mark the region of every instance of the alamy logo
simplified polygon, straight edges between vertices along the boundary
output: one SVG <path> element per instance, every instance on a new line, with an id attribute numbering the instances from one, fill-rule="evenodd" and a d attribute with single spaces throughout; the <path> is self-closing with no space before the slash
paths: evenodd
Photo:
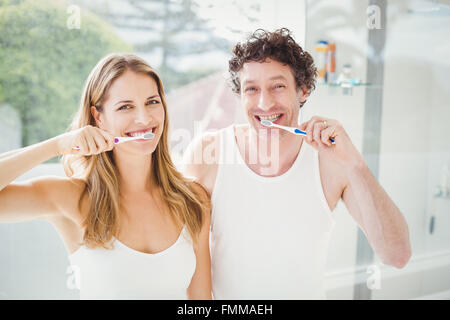
<path id="1" fill-rule="evenodd" d="M 69 276 L 66 283 L 67 287 L 67 288 L 71 290 L 76 289 L 80 290 L 80 276 L 81 278 L 80 270 L 79 266 L 73 265 L 69 265 L 66 272 Z"/>
<path id="2" fill-rule="evenodd" d="M 75 5 L 70 5 L 67 9 L 67 14 L 71 14 L 70 15 L 67 20 L 66 24 L 68 29 L 80 29 L 81 24 L 80 7 Z"/>
<path id="3" fill-rule="evenodd" d="M 366 273 L 372 274 L 368 277 L 366 284 L 367 284 L 367 288 L 371 290 L 379 290 L 381 287 L 381 272 L 379 267 L 375 265 L 370 265 L 367 269 Z"/>
<path id="4" fill-rule="evenodd" d="M 370 5 L 366 10 L 367 16 L 368 14 L 367 22 L 366 24 L 369 30 L 377 29 L 381 29 L 381 10 L 379 6 L 375 5 Z"/>

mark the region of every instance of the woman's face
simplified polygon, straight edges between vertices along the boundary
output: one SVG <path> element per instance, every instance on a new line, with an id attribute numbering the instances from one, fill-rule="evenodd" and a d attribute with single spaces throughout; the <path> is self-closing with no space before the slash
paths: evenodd
<path id="1" fill-rule="evenodd" d="M 163 129 L 165 113 L 155 80 L 149 75 L 128 70 L 113 82 L 106 94 L 106 98 L 103 104 L 103 111 L 98 113 L 94 111 L 98 126 L 102 129 L 117 137 L 127 137 L 150 132 L 155 134 L 154 139 L 146 140 L 135 140 L 115 145 L 115 151 L 125 151 L 129 153 L 140 154 L 150 154 L 155 150 L 161 136 Z"/>

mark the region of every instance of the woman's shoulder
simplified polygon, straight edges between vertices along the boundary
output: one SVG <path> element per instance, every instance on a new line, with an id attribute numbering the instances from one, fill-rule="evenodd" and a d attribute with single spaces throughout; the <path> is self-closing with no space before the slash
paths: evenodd
<path id="1" fill-rule="evenodd" d="M 54 193 L 60 196 L 64 196 L 65 195 L 73 197 L 75 195 L 81 196 L 81 194 L 84 190 L 86 185 L 84 180 L 76 178 L 63 177 L 57 176 L 41 176 L 43 177 L 36 178 L 32 180 L 32 183 L 43 189 L 44 191 Z M 64 198 L 60 200 L 68 199 L 64 197 Z"/>

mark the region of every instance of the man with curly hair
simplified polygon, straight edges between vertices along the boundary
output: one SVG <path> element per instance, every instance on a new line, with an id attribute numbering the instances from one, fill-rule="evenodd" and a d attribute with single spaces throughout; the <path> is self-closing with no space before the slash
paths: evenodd
<path id="1" fill-rule="evenodd" d="M 193 144 L 186 154 L 184 173 L 195 177 L 212 194 L 211 247 L 213 291 L 214 299 L 325 299 L 324 277 L 330 234 L 334 224 L 333 210 L 341 198 L 351 215 L 365 234 L 370 244 L 383 263 L 400 268 L 405 266 L 411 255 L 408 226 L 402 214 L 373 176 L 359 151 L 355 147 L 341 124 L 337 120 L 316 116 L 299 125 L 298 120 L 299 111 L 315 87 L 316 70 L 312 57 L 295 42 L 289 30 L 283 28 L 272 32 L 257 30 L 246 41 L 235 45 L 229 67 L 233 89 L 239 96 L 248 121 L 245 125 L 235 125 L 204 136 Z M 308 133 L 306 137 L 275 128 L 262 126 L 261 120 L 269 120 L 276 124 L 297 128 Z"/>

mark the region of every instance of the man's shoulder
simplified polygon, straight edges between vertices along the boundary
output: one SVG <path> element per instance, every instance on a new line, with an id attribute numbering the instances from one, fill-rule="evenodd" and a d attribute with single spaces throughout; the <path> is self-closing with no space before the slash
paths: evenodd
<path id="1" fill-rule="evenodd" d="M 198 135 L 193 141 L 192 145 L 197 145 L 201 144 L 206 145 L 211 143 L 220 141 L 221 137 L 227 134 L 233 134 L 237 139 L 241 134 L 245 134 L 248 132 L 249 126 L 248 124 L 231 124 L 231 125 L 217 130 L 211 131 L 207 131 L 201 135 Z"/>
<path id="2" fill-rule="evenodd" d="M 182 171 L 185 176 L 192 178 L 206 188 L 211 193 L 217 171 L 219 161 L 220 143 L 220 138 L 222 129 L 214 132 L 207 132 L 196 137 L 191 143 L 185 153 L 183 158 Z"/>
<path id="3" fill-rule="evenodd" d="M 203 152 L 206 147 L 217 149 L 220 145 L 220 138 L 222 129 L 215 131 L 209 131 L 195 137 L 191 143 L 186 151 L 186 154 L 191 157 L 195 156 L 198 161 L 201 154 L 203 157 Z"/>

